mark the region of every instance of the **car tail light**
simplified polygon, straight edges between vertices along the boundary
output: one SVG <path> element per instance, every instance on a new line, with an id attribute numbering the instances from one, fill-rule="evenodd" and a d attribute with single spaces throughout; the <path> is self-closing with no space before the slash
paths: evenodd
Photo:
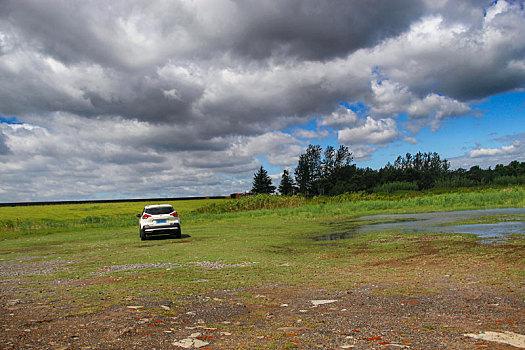
<path id="1" fill-rule="evenodd" d="M 178 217 L 178 213 L 176 212 L 172 212 L 170 215 L 170 216 L 177 217 Z"/>
<path id="2" fill-rule="evenodd" d="M 152 216 L 148 214 L 144 214 L 142 217 L 142 219 L 146 219 L 151 217 Z"/>

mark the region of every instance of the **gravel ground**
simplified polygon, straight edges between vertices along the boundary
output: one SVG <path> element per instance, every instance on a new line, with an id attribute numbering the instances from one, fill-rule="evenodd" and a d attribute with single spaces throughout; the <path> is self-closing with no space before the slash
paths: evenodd
<path id="1" fill-rule="evenodd" d="M 432 286 L 437 293 L 410 298 L 384 293 L 393 286 L 362 283 L 359 287 L 338 291 L 329 291 L 317 289 L 299 289 L 284 285 L 270 284 L 257 289 L 249 288 L 234 290 L 211 290 L 204 294 L 185 297 L 180 304 L 174 305 L 169 301 L 156 298 L 147 299 L 137 296 L 123 296 L 121 300 L 103 309 L 79 315 L 75 302 L 65 302 L 51 298 L 38 298 L 27 292 L 31 285 L 30 281 L 20 279 L 31 274 L 48 274 L 67 267 L 68 261 L 28 261 L 0 262 L 1 273 L 0 294 L 0 349 L 178 349 L 189 348 L 212 349 L 285 349 L 289 348 L 312 349 L 517 349 L 509 344 L 472 338 L 464 335 L 489 331 L 525 334 L 525 315 L 523 285 L 506 285 L 506 289 L 477 283 L 458 283 L 446 277 L 437 285 Z M 116 265 L 101 269 L 101 273 L 149 268 L 177 268 L 179 264 L 136 264 L 132 265 Z M 230 267 L 219 262 L 192 262 L 197 265 L 212 268 Z"/>
<path id="2" fill-rule="evenodd" d="M 30 256 L 6 262 L 4 261 L 0 261 L 0 278 L 33 275 L 43 275 L 60 270 L 68 269 L 66 265 L 73 263 L 71 261 L 61 260 L 30 262 L 32 260 L 40 258 L 41 257 L 36 257 Z"/>

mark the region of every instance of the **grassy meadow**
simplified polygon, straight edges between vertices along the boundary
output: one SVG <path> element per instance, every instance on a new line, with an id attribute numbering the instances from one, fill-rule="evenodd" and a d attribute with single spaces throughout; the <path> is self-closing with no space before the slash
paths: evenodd
<path id="1" fill-rule="evenodd" d="M 436 293 L 434 285 L 444 274 L 459 280 L 467 278 L 475 269 L 482 284 L 497 285 L 505 281 L 523 281 L 525 241 L 522 236 L 512 237 L 498 246 L 480 243 L 475 236 L 460 234 L 430 234 L 382 232 L 329 242 L 314 240 L 317 236 L 346 232 L 360 223 L 359 217 L 364 215 L 514 207 L 525 207 L 525 191 L 523 187 L 506 188 L 448 193 L 403 193 L 387 196 L 357 194 L 330 198 L 299 198 L 255 197 L 238 199 L 177 201 L 172 203 L 181 216 L 183 239 L 154 239 L 140 242 L 136 215 L 146 203 L 125 203 L 58 205 L 0 208 L 0 262 L 61 263 L 50 273 L 30 273 L 23 276 L 26 284 L 38 287 L 24 290 L 25 295 L 63 302 L 74 301 L 77 306 L 75 313 L 89 313 L 117 304 L 127 304 L 125 296 L 163 298 L 177 304 L 180 296 L 205 293 L 216 289 L 255 288 L 270 284 L 281 284 L 293 289 L 315 288 L 340 290 L 364 283 L 382 284 L 381 293 L 411 296 Z M 220 268 L 208 268 L 209 263 L 220 264 Z M 143 264 L 135 269 L 127 269 L 132 264 Z M 479 271 L 478 266 L 490 267 Z"/>

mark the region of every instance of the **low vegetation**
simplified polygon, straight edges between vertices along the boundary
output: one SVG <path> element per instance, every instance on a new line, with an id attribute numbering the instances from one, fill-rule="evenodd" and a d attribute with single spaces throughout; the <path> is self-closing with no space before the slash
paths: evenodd
<path id="1" fill-rule="evenodd" d="M 284 217 L 320 215 L 324 216 L 367 215 L 383 213 L 435 211 L 463 210 L 480 208 L 513 207 L 522 206 L 525 201 L 525 192 L 522 186 L 500 188 L 466 188 L 459 190 L 436 190 L 424 192 L 416 191 L 387 191 L 380 193 L 349 193 L 332 197 L 320 196 L 309 198 L 302 196 L 288 196 L 260 195 L 231 199 L 198 200 L 178 201 L 173 203 L 183 222 L 188 224 L 231 217 L 241 217 L 252 218 L 256 216 L 276 215 Z M 79 231 L 91 229 L 129 228 L 137 225 L 136 213 L 140 213 L 145 204 L 153 203 L 129 203 L 80 204 L 72 205 L 52 205 L 29 207 L 0 207 L 0 240 L 32 235 L 52 234 L 56 232 Z"/>
<path id="2" fill-rule="evenodd" d="M 256 196 L 236 199 L 185 201 L 172 202 L 182 218 L 182 239 L 139 240 L 136 215 L 146 203 L 117 203 L 0 208 L 0 280 L 3 284 L 2 303 L 10 306 L 1 325 L 6 331 L 0 341 L 11 342 L 14 348 L 57 346 L 79 347 L 124 348 L 161 348 L 194 332 L 208 332 L 211 337 L 205 340 L 214 348 L 292 348 L 300 342 L 311 347 L 347 342 L 345 325 L 351 324 L 366 345 L 380 334 L 393 343 L 400 343 L 399 337 L 383 335 L 385 329 L 395 329 L 411 347 L 434 348 L 444 337 L 461 345 L 452 348 L 471 348 L 462 335 L 479 327 L 477 319 L 469 319 L 473 312 L 484 315 L 483 327 L 516 331 L 517 323 L 496 323 L 494 295 L 506 295 L 503 300 L 523 300 L 519 287 L 524 279 L 525 241 L 522 235 L 511 236 L 502 244 L 484 244 L 474 234 L 378 232 L 330 242 L 315 240 L 317 236 L 343 234 L 364 223 L 375 223 L 374 219 L 359 219 L 361 215 L 525 206 L 525 188 L 516 187 L 434 192 L 404 191 L 379 194 L 355 193 L 332 197 L 312 197 Z M 338 310 L 311 308 L 311 299 L 339 299 Z M 292 325 L 309 329 L 304 336 L 288 327 Z M 475 311 L 469 307 L 473 296 L 468 291 L 484 297 L 475 301 Z M 440 300 L 432 315 L 427 314 L 436 297 Z M 355 315 L 372 318 L 356 325 Z M 294 337 L 285 336 L 277 329 L 291 329 Z M 516 319 L 518 311 L 504 319 Z M 295 305 L 300 295 L 302 305 Z"/>
<path id="3" fill-rule="evenodd" d="M 520 206 L 525 199 L 525 193 L 522 186 L 495 188 L 469 188 L 450 190 L 436 190 L 423 192 L 419 191 L 399 190 L 386 191 L 379 193 L 369 193 L 364 192 L 350 193 L 330 197 L 320 196 L 309 198 L 302 196 L 288 196 L 260 195 L 244 197 L 231 201 L 221 201 L 205 205 L 197 209 L 196 213 L 207 214 L 220 214 L 258 210 L 290 209 L 279 212 L 281 216 L 290 213 L 311 212 L 320 212 L 330 215 L 335 213 L 372 214 L 383 210 L 396 211 L 410 211 L 414 212 L 435 210 L 440 211 L 496 207 L 507 207 Z"/>

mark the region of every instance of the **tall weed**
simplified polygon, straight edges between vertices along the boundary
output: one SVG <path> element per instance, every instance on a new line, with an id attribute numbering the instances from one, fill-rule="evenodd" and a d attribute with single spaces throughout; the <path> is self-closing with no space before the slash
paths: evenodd
<path id="1" fill-rule="evenodd" d="M 234 212 L 249 211 L 267 209 L 273 210 L 281 208 L 285 208 L 298 207 L 304 205 L 307 201 L 305 197 L 299 196 L 280 196 L 260 194 L 253 196 L 243 197 L 218 203 L 213 203 L 194 210 L 198 213 L 215 214 Z"/>

